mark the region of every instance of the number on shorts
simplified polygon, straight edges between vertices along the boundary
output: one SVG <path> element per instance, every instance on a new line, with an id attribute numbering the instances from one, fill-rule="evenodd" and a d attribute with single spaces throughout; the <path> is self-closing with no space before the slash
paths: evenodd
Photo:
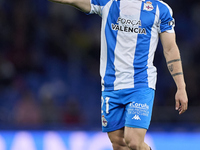
<path id="1" fill-rule="evenodd" d="M 109 101 L 110 97 L 107 97 L 105 98 L 106 102 L 106 112 L 108 115 L 109 111 Z M 101 107 L 102 110 L 103 106 L 104 100 L 102 96 L 101 98 L 102 102 Z M 100 113 L 103 113 L 103 109 L 102 112 Z"/>

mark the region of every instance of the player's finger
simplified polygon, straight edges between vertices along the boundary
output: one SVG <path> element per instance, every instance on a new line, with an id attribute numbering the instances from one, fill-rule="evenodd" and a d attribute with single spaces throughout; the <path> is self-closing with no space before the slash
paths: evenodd
<path id="1" fill-rule="evenodd" d="M 184 111 L 186 111 L 188 106 L 187 105 L 187 101 L 184 101 L 183 103 L 183 107 Z"/>
<path id="2" fill-rule="evenodd" d="M 178 110 L 180 106 L 180 103 L 178 99 L 177 101 L 176 99 L 175 110 Z"/>
<path id="3" fill-rule="evenodd" d="M 186 111 L 188 108 L 188 101 L 186 104 Z"/>
<path id="4" fill-rule="evenodd" d="M 188 105 L 186 101 L 184 104 L 184 111 L 186 111 L 188 107 Z"/>
<path id="5" fill-rule="evenodd" d="M 184 112 L 183 111 L 184 110 L 179 111 L 179 115 L 180 115 Z"/>
<path id="6" fill-rule="evenodd" d="M 180 115 L 184 113 L 186 110 L 181 109 L 179 112 Z"/>
<path id="7" fill-rule="evenodd" d="M 187 109 L 187 103 L 182 103 L 179 110 L 179 114 L 183 114 Z"/>
<path id="8" fill-rule="evenodd" d="M 178 108 L 179 114 L 179 115 L 183 113 L 184 112 L 183 105 L 180 105 L 179 110 Z"/>

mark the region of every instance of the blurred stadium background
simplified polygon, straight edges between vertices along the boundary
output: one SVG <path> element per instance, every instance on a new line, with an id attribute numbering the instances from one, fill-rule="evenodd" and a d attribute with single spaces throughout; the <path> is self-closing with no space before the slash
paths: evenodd
<path id="1" fill-rule="evenodd" d="M 87 15 L 71 7 L 65 5 L 52 3 L 46 0 L 0 0 L 0 150 L 27 150 L 27 146 L 31 150 L 111 150 L 111 146 L 105 133 L 101 133 L 100 108 L 101 92 L 99 70 L 100 29 L 101 19 L 98 15 Z M 159 43 L 154 62 L 158 69 L 158 77 L 157 88 L 151 125 L 146 139 L 155 150 L 172 150 L 185 149 L 200 150 L 200 145 L 197 144 L 200 139 L 200 87 L 200 15 L 200 2 L 197 0 L 165 0 L 173 9 L 176 25 L 177 42 L 179 46 L 181 53 L 189 101 L 189 110 L 180 117 L 174 108 L 174 96 L 176 89 L 175 85 L 167 69 L 162 50 L 162 46 Z"/>

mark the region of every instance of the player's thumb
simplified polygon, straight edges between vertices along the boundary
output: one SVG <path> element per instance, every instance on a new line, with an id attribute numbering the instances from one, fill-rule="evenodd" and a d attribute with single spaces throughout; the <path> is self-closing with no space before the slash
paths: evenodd
<path id="1" fill-rule="evenodd" d="M 178 110 L 180 105 L 179 100 L 176 99 L 175 110 Z"/>

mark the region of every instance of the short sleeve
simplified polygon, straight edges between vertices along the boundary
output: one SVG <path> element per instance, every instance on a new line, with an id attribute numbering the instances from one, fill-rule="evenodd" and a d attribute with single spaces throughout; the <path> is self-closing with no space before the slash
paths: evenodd
<path id="1" fill-rule="evenodd" d="M 172 10 L 167 4 L 163 2 L 160 8 L 160 24 L 159 26 L 160 28 L 159 32 L 161 33 L 166 31 L 166 32 L 170 33 L 174 33 L 175 20 L 174 19 L 172 16 L 173 14 Z"/>
<path id="2" fill-rule="evenodd" d="M 91 10 L 89 14 L 97 14 L 101 16 L 102 14 L 102 10 L 105 5 L 106 5 L 109 0 L 91 0 Z"/>

